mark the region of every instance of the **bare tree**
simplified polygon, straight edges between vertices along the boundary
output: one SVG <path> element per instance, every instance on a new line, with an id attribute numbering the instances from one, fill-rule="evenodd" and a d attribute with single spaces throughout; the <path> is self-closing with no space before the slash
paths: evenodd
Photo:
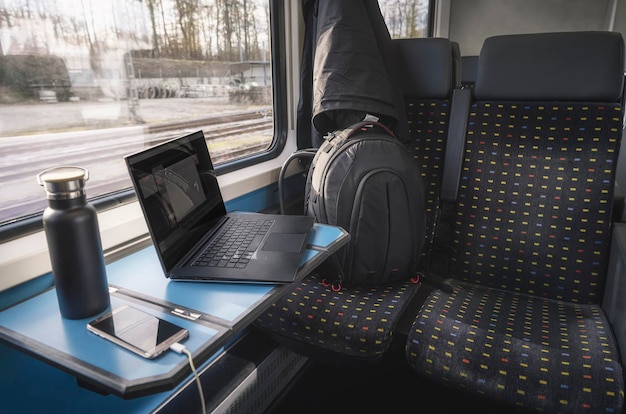
<path id="1" fill-rule="evenodd" d="M 396 38 L 401 37 L 422 37 L 427 35 L 426 30 L 429 2 L 428 0 L 378 0 L 389 31 L 392 37 Z"/>
<path id="2" fill-rule="evenodd" d="M 176 11 L 178 20 L 178 27 L 183 40 L 177 42 L 181 48 L 175 57 L 187 59 L 198 59 L 202 58 L 202 52 L 200 47 L 199 38 L 198 26 L 197 22 L 199 18 L 198 8 L 199 8 L 198 0 L 175 0 Z"/>
<path id="3" fill-rule="evenodd" d="M 156 10 L 156 0 L 146 0 L 146 3 L 148 10 L 150 22 L 152 38 L 152 43 L 153 53 L 158 55 L 160 51 L 160 41 L 157 29 Z"/>

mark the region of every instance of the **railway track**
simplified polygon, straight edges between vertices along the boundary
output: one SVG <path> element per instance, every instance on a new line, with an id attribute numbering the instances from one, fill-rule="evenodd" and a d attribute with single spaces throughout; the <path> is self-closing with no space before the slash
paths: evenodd
<path id="1" fill-rule="evenodd" d="M 55 151 L 43 151 L 37 143 L 30 143 L 30 145 L 20 145 L 20 148 L 12 147 L 7 149 L 14 160 L 20 160 L 19 164 L 8 163 L 0 165 L 0 178 L 3 182 L 12 180 L 27 172 L 42 169 L 42 166 L 50 166 L 66 164 L 81 164 L 87 160 L 91 163 L 104 163 L 110 160 L 120 159 L 132 152 L 166 141 L 177 135 L 193 130 L 202 129 L 208 142 L 240 135 L 266 130 L 272 126 L 272 119 L 253 119 L 245 121 L 240 121 L 223 126 L 218 124 L 166 130 L 161 129 L 159 133 L 152 133 L 144 136 L 139 129 L 135 137 L 125 135 L 126 130 L 120 131 L 119 135 L 105 139 L 88 137 L 73 143 L 64 141 L 63 148 L 59 148 Z M 38 147 L 38 154 L 32 151 L 32 147 Z M 44 157 L 40 157 L 40 154 L 48 154 Z M 20 155 L 20 151 L 24 151 L 24 155 Z"/>
<path id="2" fill-rule="evenodd" d="M 273 119 L 257 111 L 223 116 L 214 116 L 187 122 L 180 122 L 156 125 L 62 134 L 52 134 L 28 137 L 0 139 L 0 181 L 10 196 L 0 198 L 0 223 L 40 211 L 47 205 L 43 191 L 36 183 L 35 176 L 46 168 L 59 165 L 82 165 L 90 170 L 90 180 L 87 185 L 88 196 L 92 197 L 129 187 L 130 181 L 122 158 L 128 154 L 149 147 L 186 133 L 202 129 L 205 134 L 209 148 L 216 164 L 267 148 L 272 132 Z"/>

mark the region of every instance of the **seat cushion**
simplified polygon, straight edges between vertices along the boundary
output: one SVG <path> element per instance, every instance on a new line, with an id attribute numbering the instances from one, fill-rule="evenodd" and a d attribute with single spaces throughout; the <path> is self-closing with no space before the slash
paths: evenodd
<path id="1" fill-rule="evenodd" d="M 451 387 L 486 395 L 525 410 L 535 410 L 548 413 L 620 413 L 623 406 L 623 377 L 617 349 L 610 326 L 600 306 L 574 304 L 507 292 L 502 290 L 450 281 L 456 286 L 452 295 L 435 289 L 423 305 L 409 333 L 406 349 L 407 362 L 424 376 Z"/>
<path id="2" fill-rule="evenodd" d="M 377 286 L 343 288 L 336 293 L 330 286 L 323 286 L 320 275 L 312 274 L 291 285 L 288 292 L 260 317 L 255 322 L 255 326 L 296 351 L 310 357 L 331 360 L 335 357 L 342 361 L 359 360 L 369 360 L 374 361 L 383 356 L 390 347 L 394 332 L 402 313 L 418 289 L 420 285 L 408 282 Z"/>

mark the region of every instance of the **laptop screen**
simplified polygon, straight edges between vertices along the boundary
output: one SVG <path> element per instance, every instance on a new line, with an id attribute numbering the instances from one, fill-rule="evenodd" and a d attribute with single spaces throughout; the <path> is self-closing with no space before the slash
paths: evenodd
<path id="1" fill-rule="evenodd" d="M 177 260 L 190 250 L 226 212 L 224 204 L 202 130 L 190 135 L 167 142 L 127 157 L 128 168 L 143 209 L 150 231 L 167 271 L 173 268 Z"/>

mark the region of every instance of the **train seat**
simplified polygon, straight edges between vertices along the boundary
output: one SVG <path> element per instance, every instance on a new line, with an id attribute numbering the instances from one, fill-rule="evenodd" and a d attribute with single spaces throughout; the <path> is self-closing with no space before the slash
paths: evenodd
<path id="1" fill-rule="evenodd" d="M 420 285 L 409 281 L 390 285 L 343 288 L 338 292 L 322 285 L 322 275 L 313 274 L 296 283 L 284 297 L 256 320 L 254 325 L 280 342 L 306 356 L 327 362 L 350 363 L 371 363 L 379 361 L 391 346 L 395 330 L 404 310 L 409 305 Z M 430 229 L 425 236 L 431 242 L 434 231 L 434 224 L 437 211 L 441 165 L 444 151 L 451 92 L 458 84 L 457 65 L 452 42 L 446 39 L 412 39 L 400 41 L 392 40 L 392 46 L 396 48 L 399 64 L 408 71 L 398 76 L 411 78 L 405 82 L 403 92 L 405 97 L 413 154 L 424 168 L 422 172 L 428 187 L 428 198 Z"/>
<path id="2" fill-rule="evenodd" d="M 481 396 L 520 410 L 551 413 L 622 413 L 624 396 L 622 366 L 614 334 L 601 304 L 607 271 L 612 230 L 611 215 L 617 161 L 622 133 L 624 49 L 622 35 L 610 32 L 579 32 L 497 36 L 486 39 L 479 55 L 473 101 L 470 109 L 457 196 L 453 209 L 446 282 L 454 288 L 451 293 L 434 288 L 422 305 L 407 336 L 406 360 L 418 375 L 457 390 Z"/>
<path id="3" fill-rule="evenodd" d="M 425 202 L 427 216 L 426 231 L 426 241 L 422 250 L 419 268 L 420 272 L 429 272 L 430 262 L 435 235 L 435 227 L 439 214 L 443 168 L 449 129 L 453 92 L 460 87 L 460 51 L 456 43 L 444 38 L 431 38 L 427 39 L 399 39 L 393 40 L 401 63 L 399 76 L 403 79 L 403 96 L 409 132 L 408 145 L 419 164 L 427 192 Z M 437 70 L 437 65 L 444 65 L 445 70 Z"/>

